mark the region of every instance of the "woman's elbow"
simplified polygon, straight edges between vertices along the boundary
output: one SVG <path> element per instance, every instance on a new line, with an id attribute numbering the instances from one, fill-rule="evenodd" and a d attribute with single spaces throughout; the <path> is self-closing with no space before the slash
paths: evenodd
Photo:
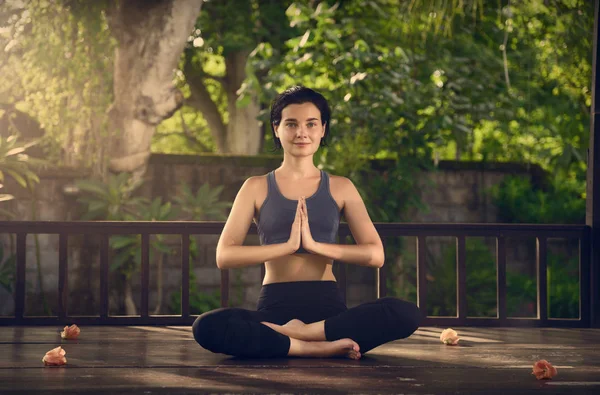
<path id="1" fill-rule="evenodd" d="M 378 268 L 378 269 L 383 267 L 384 263 L 384 259 L 375 259 L 370 262 L 370 266 L 371 266 L 374 268 Z"/>
<path id="2" fill-rule="evenodd" d="M 383 249 L 383 247 L 379 247 L 377 251 L 373 256 L 369 265 L 375 268 L 382 268 L 385 262 L 385 255 Z"/>
<path id="3" fill-rule="evenodd" d="M 216 256 L 216 264 L 219 269 L 223 270 L 228 268 L 227 262 L 226 255 L 221 249 L 217 249 Z"/>

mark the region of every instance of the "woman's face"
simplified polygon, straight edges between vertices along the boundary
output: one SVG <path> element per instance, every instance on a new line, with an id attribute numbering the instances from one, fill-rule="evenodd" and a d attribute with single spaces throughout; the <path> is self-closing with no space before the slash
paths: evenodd
<path id="1" fill-rule="evenodd" d="M 292 104 L 285 107 L 282 111 L 281 121 L 278 127 L 275 129 L 276 135 L 280 140 L 284 151 L 296 156 L 306 156 L 313 155 L 319 147 L 321 139 L 324 135 L 326 126 L 322 123 L 320 111 L 313 103 L 308 102 L 300 104 Z"/>

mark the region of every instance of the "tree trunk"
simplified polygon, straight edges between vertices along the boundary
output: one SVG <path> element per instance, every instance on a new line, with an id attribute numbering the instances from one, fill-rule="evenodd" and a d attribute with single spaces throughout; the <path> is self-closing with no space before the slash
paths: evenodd
<path id="1" fill-rule="evenodd" d="M 200 11 L 202 0 L 129 0 L 116 2 L 108 11 L 108 19 L 113 33 L 118 42 L 115 55 L 114 72 L 114 101 L 109 111 L 109 129 L 112 136 L 110 170 L 117 172 L 130 172 L 139 177 L 144 174 L 150 153 L 151 141 L 157 124 L 169 117 L 180 107 L 183 101 L 183 95 L 173 86 L 173 74 Z"/>
<path id="2" fill-rule="evenodd" d="M 226 69 L 227 73 L 225 77 L 226 82 L 227 100 L 229 116 L 229 121 L 227 128 L 226 144 L 228 149 L 227 153 L 256 155 L 259 151 L 261 143 L 261 129 L 257 118 L 260 112 L 260 108 L 257 97 L 253 94 L 248 104 L 242 107 L 238 107 L 237 101 L 238 97 L 238 91 L 246 78 L 246 63 L 250 52 L 240 51 L 231 53 L 225 57 Z"/>
<path id="3" fill-rule="evenodd" d="M 190 99 L 187 104 L 200 111 L 207 122 L 218 149 L 219 153 L 226 153 L 250 155 L 255 155 L 260 152 L 263 135 L 258 118 L 260 111 L 260 107 L 257 96 L 253 93 L 248 104 L 239 107 L 238 100 L 239 94 L 238 92 L 246 78 L 246 63 L 249 55 L 249 51 L 238 51 L 229 53 L 225 57 L 226 75 L 218 80 L 226 93 L 229 122 L 225 124 L 217 106 L 211 98 L 204 82 L 204 78 L 215 78 L 206 75 L 187 59 L 184 71 L 191 93 Z"/>

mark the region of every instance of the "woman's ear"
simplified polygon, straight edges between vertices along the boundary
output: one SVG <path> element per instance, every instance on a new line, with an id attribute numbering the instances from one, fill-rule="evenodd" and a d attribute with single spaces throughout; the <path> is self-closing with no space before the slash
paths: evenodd
<path id="1" fill-rule="evenodd" d="M 277 127 L 273 122 L 272 127 L 272 128 L 276 138 L 279 138 L 277 130 Z"/>

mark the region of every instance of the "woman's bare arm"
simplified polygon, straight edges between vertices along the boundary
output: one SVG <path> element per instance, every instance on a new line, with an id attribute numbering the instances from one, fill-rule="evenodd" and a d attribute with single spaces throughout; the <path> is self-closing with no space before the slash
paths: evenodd
<path id="1" fill-rule="evenodd" d="M 250 177 L 242 186 L 237 195 L 217 245 L 216 254 L 217 266 L 221 269 L 225 269 L 236 268 L 258 264 L 292 254 L 299 248 L 299 236 L 297 244 L 291 237 L 288 242 L 284 243 L 261 246 L 244 246 L 243 244 L 254 215 L 256 190 L 260 185 L 261 180 L 257 177 Z"/>

